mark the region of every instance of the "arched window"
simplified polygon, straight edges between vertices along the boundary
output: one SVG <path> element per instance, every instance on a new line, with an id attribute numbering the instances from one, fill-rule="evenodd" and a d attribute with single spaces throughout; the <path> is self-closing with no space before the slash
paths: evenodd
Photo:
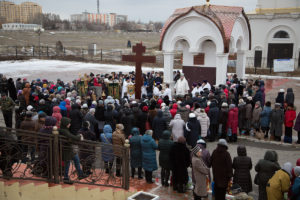
<path id="1" fill-rule="evenodd" d="M 279 31 L 274 34 L 274 38 L 290 38 L 288 33 L 284 31 Z"/>

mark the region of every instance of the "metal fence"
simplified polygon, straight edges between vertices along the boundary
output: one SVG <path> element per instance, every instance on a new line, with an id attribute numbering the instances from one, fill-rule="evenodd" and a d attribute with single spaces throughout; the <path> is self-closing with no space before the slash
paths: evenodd
<path id="1" fill-rule="evenodd" d="M 71 153 L 73 160 L 70 164 L 68 172 L 69 180 L 75 183 L 95 185 L 129 189 L 129 148 L 120 146 L 116 146 L 102 143 L 84 140 L 85 141 L 75 142 L 65 137 L 60 135 L 54 130 L 52 134 L 39 133 L 0 127 L 0 177 L 8 179 L 21 179 L 52 182 L 59 183 L 63 181 L 67 172 L 65 172 L 68 163 L 65 159 L 68 152 Z"/>

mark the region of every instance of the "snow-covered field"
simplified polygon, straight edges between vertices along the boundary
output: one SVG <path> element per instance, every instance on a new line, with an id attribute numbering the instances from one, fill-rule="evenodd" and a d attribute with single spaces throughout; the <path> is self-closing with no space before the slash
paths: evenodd
<path id="1" fill-rule="evenodd" d="M 55 80 L 59 77 L 65 81 L 70 81 L 76 79 L 81 74 L 93 72 L 94 74 L 103 73 L 117 72 L 127 73 L 135 70 L 135 66 L 121 65 L 99 64 L 91 63 L 77 62 L 54 60 L 43 60 L 33 59 L 26 61 L 4 61 L 0 62 L 0 72 L 8 77 L 16 78 L 20 77 L 22 78 L 26 78 L 30 80 L 38 78 L 45 78 L 51 80 Z M 151 70 L 160 71 L 164 69 L 160 68 L 155 68 L 143 67 L 143 72 L 153 71 Z"/>

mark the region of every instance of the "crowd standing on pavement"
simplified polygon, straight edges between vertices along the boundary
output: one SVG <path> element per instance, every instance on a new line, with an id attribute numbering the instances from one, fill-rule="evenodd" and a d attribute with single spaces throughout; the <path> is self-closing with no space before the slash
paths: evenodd
<path id="1" fill-rule="evenodd" d="M 150 72 L 143 75 L 142 97 L 137 101 L 128 86 L 134 85 L 135 76 L 134 72 L 127 74 L 85 74 L 74 81 L 65 83 L 59 78 L 56 82 L 45 79 L 29 80 L 18 78 L 15 83 L 11 77 L 7 80 L 4 75 L 0 74 L 0 90 L 1 94 L 0 105 L 6 127 L 51 134 L 54 126 L 59 127 L 59 134 L 69 138 L 69 150 L 63 152 L 63 159 L 65 163 L 64 179 L 65 183 L 72 183 L 69 178 L 70 162 L 74 162 L 79 179 L 83 179 L 90 175 L 91 164 L 81 165 L 80 160 L 88 156 L 72 150 L 73 142 L 85 140 L 99 141 L 108 145 L 102 148 L 102 159 L 105 164 L 105 172 L 121 176 L 122 157 L 116 146 L 125 146 L 125 140 L 128 139 L 130 144 L 130 162 L 132 179 L 137 174 L 138 179 L 143 179 L 144 174 L 147 183 L 153 183 L 153 172 L 158 169 L 156 151 L 159 151 L 159 165 L 161 169 L 161 185 L 167 187 L 172 185 L 174 191 L 185 193 L 189 181 L 188 168 L 192 167 L 192 178 L 194 199 L 204 199 L 208 196 L 207 187 L 211 182 L 213 186 L 213 194 L 217 200 L 223 200 L 230 186 L 232 193 L 244 192 L 245 196 L 252 191 L 252 180 L 250 172 L 253 166 L 245 146 L 238 146 L 237 151 L 238 156 L 232 159 L 230 154 L 227 150 L 229 143 L 236 143 L 239 135 L 249 136 L 277 141 L 281 141 L 282 135 L 284 143 L 293 143 L 292 135 L 293 129 L 298 132 L 298 139 L 296 143 L 300 144 L 300 114 L 296 117 L 295 99 L 292 88 L 287 89 L 286 95 L 283 89 L 279 91 L 273 106 L 270 101 L 265 101 L 265 89 L 263 80 L 241 80 L 235 76 L 228 78 L 225 85 L 212 86 L 207 80 L 189 85 L 183 74 L 178 71 L 174 73 L 175 85 L 174 89 L 175 95 L 168 84 L 163 83 L 162 74 L 157 72 Z M 292 163 L 286 163 L 281 167 L 278 163 L 278 154 L 274 151 L 267 151 L 264 157 L 255 166 L 256 175 L 253 182 L 259 186 L 259 200 L 280 200 L 287 194 L 289 199 L 300 199 L 300 158 L 294 168 Z M 206 147 L 209 143 L 218 140 L 217 148 L 210 154 Z M 110 82 L 116 85 L 119 98 L 114 98 L 109 87 Z M 117 168 L 115 172 L 111 172 L 113 163 L 117 161 Z M 5 170 L 6 176 L 12 176 L 10 170 Z M 35 149 L 22 149 L 32 153 Z M 3 166 L 0 162 L 0 168 L 4 172 Z M 13 125 L 13 112 L 15 117 Z M 119 155 L 115 160 L 114 155 Z"/>

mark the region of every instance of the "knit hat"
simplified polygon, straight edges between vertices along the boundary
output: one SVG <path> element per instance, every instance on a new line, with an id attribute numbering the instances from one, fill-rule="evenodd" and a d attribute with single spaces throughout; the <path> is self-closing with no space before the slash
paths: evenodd
<path id="1" fill-rule="evenodd" d="M 283 165 L 282 169 L 285 171 L 291 176 L 292 168 L 292 163 L 288 162 L 287 162 Z"/>
<path id="2" fill-rule="evenodd" d="M 186 105 L 185 107 L 189 110 L 190 110 L 190 105 Z"/>
<path id="3" fill-rule="evenodd" d="M 116 127 L 116 129 L 123 130 L 124 130 L 124 125 L 122 124 L 117 124 Z"/>
<path id="4" fill-rule="evenodd" d="M 103 105 L 104 104 L 103 100 L 99 100 L 98 103 L 99 105 Z"/>
<path id="5" fill-rule="evenodd" d="M 195 113 L 190 113 L 189 116 L 189 118 L 195 118 L 196 117 Z"/>
<path id="6" fill-rule="evenodd" d="M 95 113 L 95 108 L 91 108 L 89 111 L 89 113 Z"/>
<path id="7" fill-rule="evenodd" d="M 300 176 L 300 166 L 296 166 L 294 169 L 294 173 L 296 177 Z"/>
<path id="8" fill-rule="evenodd" d="M 284 93 L 286 91 L 284 89 L 280 89 L 279 91 L 280 93 Z"/>
<path id="9" fill-rule="evenodd" d="M 225 102 L 223 102 L 222 105 L 222 107 L 228 107 L 228 104 Z"/>
<path id="10" fill-rule="evenodd" d="M 148 112 L 148 107 L 147 106 L 143 106 L 142 111 L 144 112 Z"/>
<path id="11" fill-rule="evenodd" d="M 93 105 L 97 105 L 97 102 L 95 101 L 92 102 Z"/>
<path id="12" fill-rule="evenodd" d="M 202 151 L 202 149 L 197 145 L 191 150 L 194 155 L 195 155 L 200 151 Z"/>
<path id="13" fill-rule="evenodd" d="M 34 106 L 29 105 L 28 107 L 27 105 L 27 111 L 32 111 L 33 107 Z"/>
<path id="14" fill-rule="evenodd" d="M 83 108 L 88 108 L 88 106 L 85 102 L 82 107 Z"/>
<path id="15" fill-rule="evenodd" d="M 228 147 L 228 144 L 226 140 L 224 139 L 219 139 L 218 144 L 224 146 Z"/>

